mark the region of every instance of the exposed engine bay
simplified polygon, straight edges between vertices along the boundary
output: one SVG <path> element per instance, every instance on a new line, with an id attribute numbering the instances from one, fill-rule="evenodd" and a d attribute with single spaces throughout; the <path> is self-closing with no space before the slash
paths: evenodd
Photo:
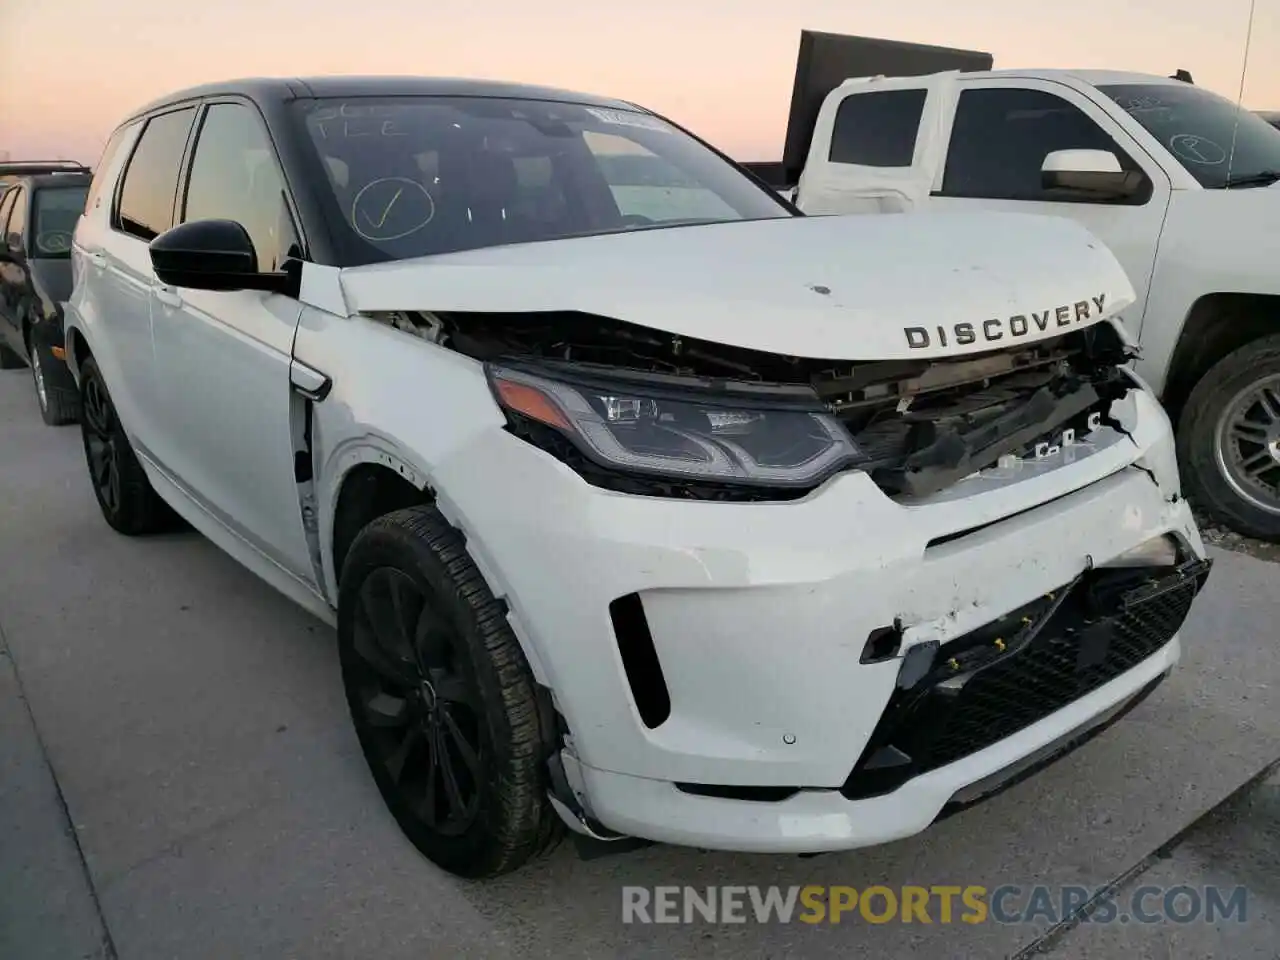
<path id="1" fill-rule="evenodd" d="M 1031 458 L 1064 439 L 1081 440 L 1098 424 L 1120 427 L 1110 416 L 1110 405 L 1137 386 L 1121 367 L 1133 356 L 1117 330 L 1106 322 L 1024 345 L 951 359 L 867 361 L 818 360 L 784 356 L 676 336 L 605 317 L 566 312 L 526 314 L 462 313 L 402 313 L 378 315 L 372 318 L 482 361 L 581 375 L 652 375 L 669 388 L 678 378 L 703 393 L 755 386 L 836 417 L 860 452 L 859 466 L 890 496 L 923 497 L 1010 457 Z M 780 499 L 804 495 L 809 489 L 736 489 L 732 484 L 624 475 L 588 461 L 568 438 L 555 437 L 555 429 L 508 411 L 510 428 L 570 463 L 592 483 L 633 493 L 706 499 Z"/>

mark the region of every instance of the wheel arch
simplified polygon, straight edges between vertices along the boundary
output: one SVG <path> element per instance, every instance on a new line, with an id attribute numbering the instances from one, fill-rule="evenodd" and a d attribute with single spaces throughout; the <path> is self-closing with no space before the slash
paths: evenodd
<path id="1" fill-rule="evenodd" d="M 82 331 L 76 325 L 67 325 L 65 332 L 65 361 L 78 385 L 82 364 L 93 355 L 92 349 Z"/>
<path id="2" fill-rule="evenodd" d="M 1247 293 L 1217 292 L 1200 296 L 1188 312 L 1171 357 L 1162 392 L 1162 400 L 1172 420 L 1178 424 L 1186 402 L 1197 382 L 1215 365 L 1229 354 L 1255 340 L 1280 332 L 1280 295 Z"/>

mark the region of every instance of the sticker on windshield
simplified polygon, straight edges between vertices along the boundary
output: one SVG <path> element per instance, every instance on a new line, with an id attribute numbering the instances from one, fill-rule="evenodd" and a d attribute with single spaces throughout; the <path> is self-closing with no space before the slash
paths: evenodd
<path id="1" fill-rule="evenodd" d="M 587 112 L 602 122 L 614 125 L 632 127 L 666 133 L 671 133 L 672 129 L 664 122 L 654 117 L 643 114 L 627 111 L 598 108 L 585 108 Z"/>
<path id="2" fill-rule="evenodd" d="M 1171 150 L 1182 159 L 1199 165 L 1210 166 L 1221 164 L 1227 159 L 1227 152 L 1217 143 L 1197 135 L 1185 133 L 1172 136 L 1169 142 Z"/>

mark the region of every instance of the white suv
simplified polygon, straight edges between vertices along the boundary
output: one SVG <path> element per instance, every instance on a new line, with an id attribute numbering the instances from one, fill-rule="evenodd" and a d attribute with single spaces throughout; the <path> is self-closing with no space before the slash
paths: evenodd
<path id="1" fill-rule="evenodd" d="M 438 865 L 470 877 L 511 871 L 569 827 L 584 844 L 646 839 L 726 849 L 813 852 L 902 838 L 1071 748 L 1146 694 L 1179 659 L 1178 631 L 1210 567 L 1180 489 L 1168 418 L 1126 365 L 1131 349 L 1114 318 L 1134 294 L 1114 256 L 1068 220 L 1000 214 L 867 218 L 806 218 L 687 131 L 631 104 L 542 89 L 463 81 L 330 78 L 250 81 L 180 92 L 129 117 L 112 136 L 76 233 L 66 349 L 81 391 L 86 459 L 105 520 L 125 535 L 156 531 L 180 515 L 265 580 L 335 627 L 353 721 L 376 783 L 408 837 Z M 1049 310 L 1047 329 L 1026 322 L 1028 312 Z"/>

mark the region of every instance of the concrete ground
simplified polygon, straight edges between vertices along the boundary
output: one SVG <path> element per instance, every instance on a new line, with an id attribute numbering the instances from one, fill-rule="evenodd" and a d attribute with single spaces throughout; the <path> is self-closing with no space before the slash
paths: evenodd
<path id="1" fill-rule="evenodd" d="M 1280 778 L 1272 774 L 1241 795 L 1234 792 L 1280 756 L 1279 566 L 1239 553 L 1214 550 L 1218 565 L 1184 632 L 1185 662 L 1169 681 L 1119 725 L 1040 775 L 918 837 L 870 850 L 811 859 L 714 854 L 660 847 L 584 863 L 565 844 L 545 863 L 486 886 L 461 883 L 432 868 L 400 837 L 368 776 L 346 717 L 332 635 L 193 533 L 148 540 L 120 538 L 101 521 L 85 475 L 78 429 L 42 426 L 25 371 L 0 373 L 0 957 L 6 960 L 438 957 L 700 957 L 762 958 L 1003 956 L 1036 952 L 1063 957 L 1275 957 L 1280 943 Z M 1141 885 L 1249 888 L 1245 922 L 1053 925 L 1051 917 L 1026 923 L 872 924 L 848 916 L 841 924 L 624 925 L 620 919 L 623 884 L 934 885 L 1077 885 L 1093 889 L 1113 882 L 1120 898 Z"/>

